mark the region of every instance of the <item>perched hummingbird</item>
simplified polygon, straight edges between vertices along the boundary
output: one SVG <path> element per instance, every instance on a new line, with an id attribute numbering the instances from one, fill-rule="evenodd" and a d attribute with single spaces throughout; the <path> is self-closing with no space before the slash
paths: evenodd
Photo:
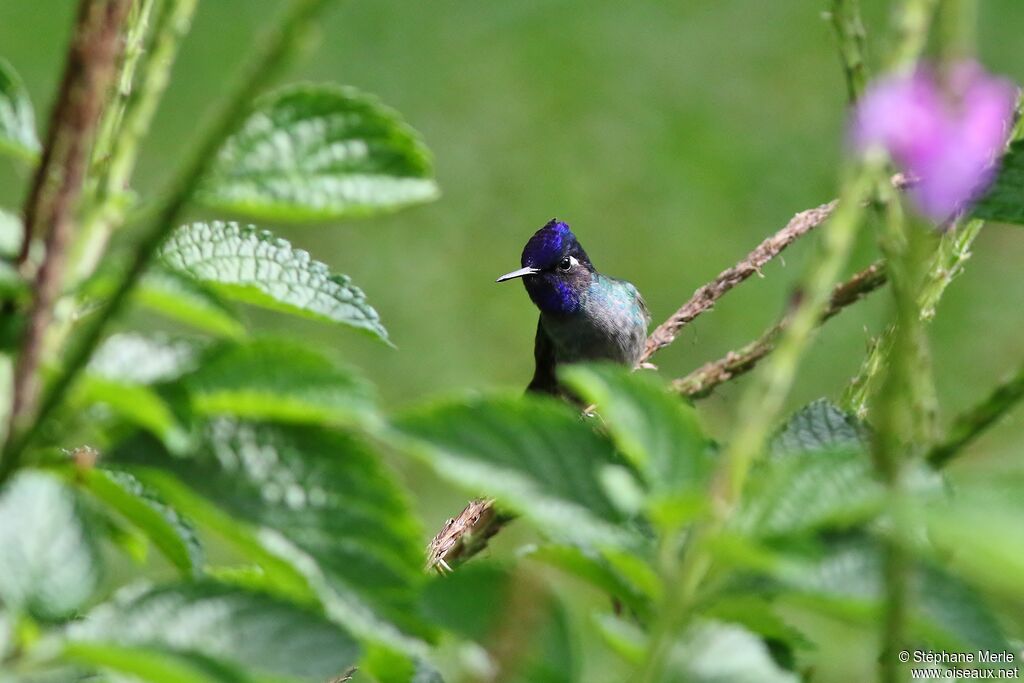
<path id="1" fill-rule="evenodd" d="M 522 268 L 501 276 L 497 283 L 521 277 L 531 299 L 540 311 L 535 343 L 535 372 L 527 391 L 561 394 L 556 377 L 556 366 L 575 362 L 606 360 L 634 367 L 643 353 L 650 316 L 645 303 L 634 284 L 598 273 L 567 223 L 552 219 L 532 236 L 524 248 L 521 259 Z"/>

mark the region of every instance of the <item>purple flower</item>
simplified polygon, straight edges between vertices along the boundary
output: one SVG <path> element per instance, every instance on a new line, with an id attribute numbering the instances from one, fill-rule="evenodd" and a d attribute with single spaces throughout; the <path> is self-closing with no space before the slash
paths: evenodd
<path id="1" fill-rule="evenodd" d="M 941 81 L 934 70 L 921 66 L 912 74 L 885 77 L 872 84 L 858 105 L 853 126 L 853 142 L 862 151 L 875 146 L 883 147 L 901 168 L 917 180 L 910 192 L 921 211 L 938 223 L 948 221 L 982 195 L 994 179 L 997 169 L 996 163 L 1006 143 L 1011 127 L 1017 90 L 1012 82 L 989 75 L 977 63 L 965 62 L 951 67 Z"/>

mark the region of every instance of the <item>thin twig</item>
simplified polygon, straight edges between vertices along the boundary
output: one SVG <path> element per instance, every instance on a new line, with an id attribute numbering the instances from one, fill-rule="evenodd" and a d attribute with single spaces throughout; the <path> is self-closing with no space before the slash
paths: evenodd
<path id="1" fill-rule="evenodd" d="M 721 358 L 706 364 L 682 378 L 672 382 L 673 389 L 680 394 L 694 399 L 706 397 L 719 385 L 752 370 L 759 361 L 773 351 L 780 334 L 788 322 L 788 315 L 763 333 L 760 337 L 735 351 L 731 351 Z M 834 288 L 827 307 L 823 312 L 819 324 L 823 323 L 849 306 L 865 297 L 885 284 L 887 280 L 883 261 L 877 261 Z"/>
<path id="2" fill-rule="evenodd" d="M 471 500 L 456 518 L 449 519 L 428 545 L 426 569 L 442 573 L 451 572 L 453 568 L 482 551 L 486 546 L 489 539 L 499 531 L 511 518 L 498 512 L 494 506 L 494 501 L 489 499 Z"/>
<path id="3" fill-rule="evenodd" d="M 865 51 L 866 35 L 860 12 L 859 0 L 832 0 L 831 19 L 838 39 L 840 60 L 843 67 L 847 86 L 848 99 L 851 104 L 855 103 L 863 92 L 867 79 L 865 59 Z"/>
<path id="4" fill-rule="evenodd" d="M 639 363 L 644 364 L 659 350 L 672 343 L 681 329 L 701 314 L 713 307 L 716 301 L 738 284 L 755 274 L 761 274 L 761 269 L 772 259 L 799 238 L 825 222 L 837 207 L 837 199 L 826 204 L 796 214 L 785 227 L 762 242 L 742 261 L 720 273 L 715 279 L 696 290 L 691 298 L 671 316 L 651 333 Z"/>
<path id="5" fill-rule="evenodd" d="M 220 146 L 248 111 L 253 99 L 273 81 L 302 45 L 317 16 L 325 9 L 330 0 L 292 0 L 277 28 L 269 38 L 261 41 L 262 47 L 227 98 L 207 132 L 202 136 L 195 152 L 181 168 L 147 224 L 127 267 L 121 274 L 112 295 L 90 317 L 78 342 L 67 352 L 64 367 L 44 396 L 34 420 L 26 430 L 10 433 L 0 463 L 0 484 L 16 469 L 23 451 L 36 435 L 41 425 L 59 405 L 98 344 L 112 319 L 119 313 L 133 288 L 146 269 L 159 246 L 178 223 L 182 211 L 193 195 Z"/>
<path id="6" fill-rule="evenodd" d="M 31 415 L 35 408 L 39 390 L 38 370 L 46 334 L 53 317 L 53 307 L 62 287 L 66 250 L 73 232 L 77 202 L 81 193 L 89 149 L 106 95 L 114 74 L 120 44 L 119 35 L 132 0 L 82 0 L 57 102 L 52 114 L 45 147 L 25 208 L 25 233 L 19 263 L 26 265 L 31 239 L 45 229 L 45 257 L 35 276 L 35 293 L 15 371 L 9 434 L 13 434 L 18 426 Z"/>
<path id="7" fill-rule="evenodd" d="M 1019 402 L 1024 396 L 1024 367 L 1021 367 L 1013 377 L 996 387 L 988 397 L 955 420 L 944 441 L 932 448 L 927 457 L 930 463 L 937 468 L 945 467 L 963 448 L 996 422 Z"/>

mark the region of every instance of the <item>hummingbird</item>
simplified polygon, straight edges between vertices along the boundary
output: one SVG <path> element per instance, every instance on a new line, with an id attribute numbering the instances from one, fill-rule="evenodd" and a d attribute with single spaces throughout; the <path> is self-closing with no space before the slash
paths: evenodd
<path id="1" fill-rule="evenodd" d="M 529 296 L 540 312 L 535 341 L 535 373 L 526 391 L 562 395 L 555 372 L 559 365 L 588 361 L 611 361 L 633 368 L 637 364 L 644 349 L 650 317 L 646 304 L 634 284 L 598 272 L 567 223 L 553 218 L 532 236 L 522 251 L 521 268 L 497 278 L 498 283 L 521 278 Z"/>

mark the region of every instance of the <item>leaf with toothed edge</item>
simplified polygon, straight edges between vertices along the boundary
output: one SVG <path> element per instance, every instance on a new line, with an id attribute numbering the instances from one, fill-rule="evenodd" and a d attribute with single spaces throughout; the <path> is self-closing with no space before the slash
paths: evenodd
<path id="1" fill-rule="evenodd" d="M 25 160 L 35 160 L 39 153 L 40 146 L 35 129 L 35 123 L 32 105 L 24 85 L 19 76 L 6 61 L 0 58 L 0 152 L 6 152 Z"/>
<path id="2" fill-rule="evenodd" d="M 198 194 L 199 201 L 213 208 L 276 221 L 327 220 L 367 215 L 435 199 L 439 194 L 432 176 L 430 154 L 417 135 L 396 113 L 373 97 L 349 87 L 307 84 L 289 87 L 259 99 L 242 125 L 223 145 L 208 175 L 204 178 Z"/>
<path id="3" fill-rule="evenodd" d="M 170 269 L 193 277 L 228 299 L 311 318 L 342 323 L 367 332 L 387 342 L 387 332 L 380 322 L 378 313 L 366 302 L 363 292 L 344 275 L 332 275 L 325 264 L 312 259 L 307 252 L 294 248 L 285 240 L 275 237 L 269 232 L 231 222 L 214 221 L 210 223 L 198 222 L 182 226 L 172 233 L 160 250 L 161 259 Z"/>

